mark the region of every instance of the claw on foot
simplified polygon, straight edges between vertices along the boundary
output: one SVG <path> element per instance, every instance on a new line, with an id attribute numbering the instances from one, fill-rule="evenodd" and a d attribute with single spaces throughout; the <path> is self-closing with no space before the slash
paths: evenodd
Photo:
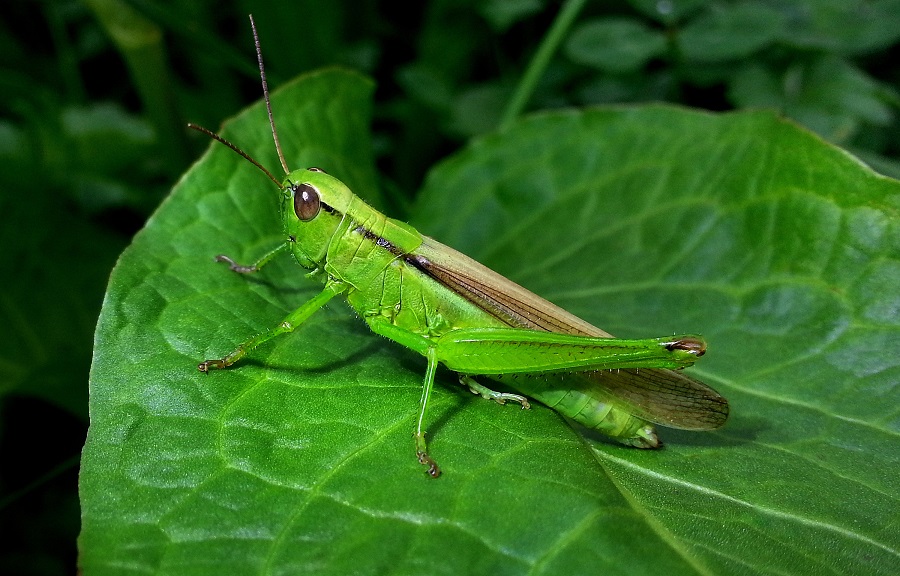
<path id="1" fill-rule="evenodd" d="M 432 478 L 437 478 L 441 475 L 441 471 L 436 462 L 426 453 L 421 451 L 417 451 L 417 455 L 419 463 L 423 465 L 428 467 L 427 474 Z"/>
<path id="2" fill-rule="evenodd" d="M 220 359 L 213 360 L 206 360 L 197 365 L 200 372 L 207 373 L 212 369 L 222 369 L 228 366 L 228 365 L 224 360 Z"/>

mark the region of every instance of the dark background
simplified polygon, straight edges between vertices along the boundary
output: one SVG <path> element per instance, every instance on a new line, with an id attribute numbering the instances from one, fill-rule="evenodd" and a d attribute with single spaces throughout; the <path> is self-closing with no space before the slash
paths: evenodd
<path id="1" fill-rule="evenodd" d="M 900 144 L 897 115 L 900 100 L 900 1 L 789 0 L 736 3 L 703 1 L 555 2 L 544 0 L 437 0 L 408 3 L 368 0 L 313 2 L 192 1 L 186 2 L 42 0 L 0 3 L 0 333 L 0 574 L 74 574 L 80 516 L 77 493 L 78 460 L 88 424 L 88 383 L 93 333 L 108 275 L 118 255 L 182 173 L 208 146 L 207 139 L 184 128 L 188 120 L 217 130 L 222 121 L 261 96 L 247 13 L 255 15 L 272 88 L 300 73 L 330 64 L 358 69 L 377 80 L 374 144 L 392 215 L 402 218 L 429 167 L 474 136 L 494 130 L 556 21 L 560 41 L 529 95 L 527 110 L 626 102 L 666 101 L 715 111 L 757 106 L 775 107 L 894 178 L 900 175 Z M 557 19 L 560 12 L 575 16 L 568 24 Z"/>

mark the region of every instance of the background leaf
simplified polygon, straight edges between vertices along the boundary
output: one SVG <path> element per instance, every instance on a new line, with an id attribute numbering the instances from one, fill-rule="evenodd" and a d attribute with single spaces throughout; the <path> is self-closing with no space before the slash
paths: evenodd
<path id="1" fill-rule="evenodd" d="M 776 10 L 757 2 L 742 2 L 718 7 L 692 21 L 682 32 L 680 40 L 682 50 L 688 58 L 701 62 L 714 62 L 745 57 L 760 49 L 781 36 L 785 21 L 783 16 Z"/>
<path id="2" fill-rule="evenodd" d="M 609 18 L 584 22 L 574 29 L 565 47 L 565 54 L 576 62 L 617 73 L 634 71 L 645 65 L 650 59 L 663 53 L 665 46 L 665 37 L 661 33 L 646 26 L 637 20 L 626 18 Z"/>
<path id="3" fill-rule="evenodd" d="M 851 0 L 773 0 L 768 3 L 783 13 L 789 20 L 787 41 L 800 47 L 837 51 L 844 54 L 864 54 L 895 42 L 900 36 L 895 20 L 900 4 L 899 0 L 875 0 L 871 1 Z"/>
<path id="4" fill-rule="evenodd" d="M 729 97 L 743 107 L 769 107 L 780 110 L 825 137 L 833 141 L 844 141 L 859 129 L 862 123 L 868 122 L 874 125 L 889 125 L 892 119 L 892 114 L 883 91 L 872 79 L 840 58 L 826 56 L 804 64 L 794 63 L 780 78 L 762 66 L 748 66 L 735 75 L 729 87 Z"/>
<path id="5" fill-rule="evenodd" d="M 189 172 L 118 262 L 99 322 L 91 381 L 91 427 L 83 458 L 81 564 L 85 575 L 131 572 L 163 574 L 246 573 L 667 573 L 892 573 L 899 557 L 897 475 L 898 395 L 898 182 L 876 175 L 845 153 L 769 113 L 708 114 L 655 106 L 545 113 L 517 123 L 511 129 L 480 139 L 433 170 L 413 214 L 412 224 L 619 336 L 646 336 L 696 330 L 710 339 L 710 352 L 694 371 L 731 399 L 733 417 L 723 431 L 701 434 L 661 430 L 666 449 L 647 453 L 587 438 L 543 406 L 526 412 L 480 400 L 441 372 L 429 417 L 431 447 L 446 475 L 429 481 L 413 456 L 412 433 L 424 369 L 423 359 L 373 336 L 341 303 L 331 304 L 298 333 L 269 343 L 235 369 L 203 376 L 194 366 L 274 324 L 319 288 L 286 258 L 251 280 L 210 262 L 216 252 L 251 261 L 280 238 L 272 183 L 225 148 L 217 145 Z M 371 86 L 356 75 L 335 71 L 301 78 L 273 98 L 291 167 L 319 165 L 377 204 L 365 127 Z M 258 104 L 229 124 L 226 134 L 267 165 L 275 166 L 262 109 Z"/>

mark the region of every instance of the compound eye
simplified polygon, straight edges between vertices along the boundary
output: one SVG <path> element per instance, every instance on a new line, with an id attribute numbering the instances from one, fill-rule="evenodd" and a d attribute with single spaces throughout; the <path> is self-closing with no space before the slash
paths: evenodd
<path id="1" fill-rule="evenodd" d="M 317 216 L 321 208 L 321 201 L 318 191 L 311 185 L 304 183 L 300 183 L 292 186 L 295 213 L 299 220 L 304 222 L 309 221 Z"/>
<path id="2" fill-rule="evenodd" d="M 310 167 L 306 170 L 313 172 L 324 173 L 326 173 L 324 170 L 316 167 Z"/>

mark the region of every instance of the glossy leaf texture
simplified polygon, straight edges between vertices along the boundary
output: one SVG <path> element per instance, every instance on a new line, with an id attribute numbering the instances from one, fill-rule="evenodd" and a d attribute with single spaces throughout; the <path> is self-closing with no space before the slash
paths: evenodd
<path id="1" fill-rule="evenodd" d="M 540 405 L 527 412 L 480 399 L 459 386 L 450 372 L 440 371 L 428 420 L 430 447 L 445 473 L 431 481 L 414 459 L 413 431 L 425 365 L 423 358 L 370 334 L 340 301 L 329 305 L 298 332 L 267 344 L 234 369 L 203 376 L 195 365 L 272 326 L 320 288 L 286 257 L 251 279 L 231 273 L 211 259 L 222 252 L 246 263 L 265 253 L 281 236 L 274 185 L 250 165 L 217 144 L 188 173 L 118 262 L 99 321 L 91 380 L 91 427 L 83 456 L 81 566 L 85 574 L 297 574 L 464 574 L 746 574 L 893 573 L 900 559 L 898 348 L 900 344 L 900 186 L 802 129 L 767 112 L 716 115 L 670 107 L 654 106 L 546 112 L 520 121 L 510 129 L 476 141 L 432 170 L 411 219 L 413 225 L 616 335 L 636 338 L 697 331 L 709 340 L 709 352 L 692 371 L 730 399 L 733 417 L 723 430 L 706 434 L 660 429 L 664 450 L 642 451 L 602 442 Z M 378 203 L 367 125 L 371 85 L 354 74 L 332 71 L 300 78 L 275 94 L 275 111 L 290 167 L 317 166 L 344 180 L 365 199 Z M 263 109 L 257 104 L 230 123 L 224 133 L 272 169 L 276 166 Z"/>

